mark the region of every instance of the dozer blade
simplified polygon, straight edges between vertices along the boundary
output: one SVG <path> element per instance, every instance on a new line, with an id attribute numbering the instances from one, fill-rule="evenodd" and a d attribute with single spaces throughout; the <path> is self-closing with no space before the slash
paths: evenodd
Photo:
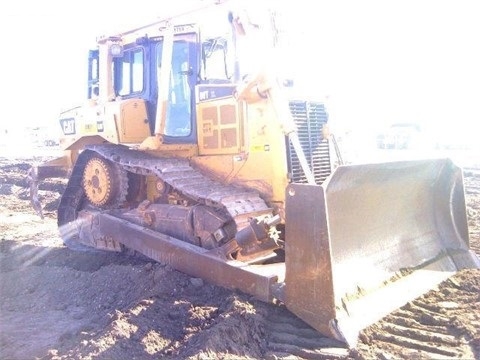
<path id="1" fill-rule="evenodd" d="M 435 159 L 403 162 L 346 166 L 340 166 L 322 186 L 293 184 L 287 188 L 286 219 L 286 256 L 285 303 L 288 309 L 325 335 L 336 338 L 354 347 L 360 331 L 411 300 L 420 296 L 459 270 L 465 268 L 480 268 L 479 258 L 470 251 L 462 170 L 447 159 Z"/>

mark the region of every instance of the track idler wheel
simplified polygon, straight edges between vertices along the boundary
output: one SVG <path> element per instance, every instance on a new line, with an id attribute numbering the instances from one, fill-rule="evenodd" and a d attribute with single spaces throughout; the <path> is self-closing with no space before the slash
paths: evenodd
<path id="1" fill-rule="evenodd" d="M 84 169 L 82 185 L 86 196 L 89 202 L 96 207 L 103 208 L 119 205 L 125 201 L 128 185 L 128 180 L 126 171 L 119 166 L 101 157 L 93 156 L 86 164 Z"/>

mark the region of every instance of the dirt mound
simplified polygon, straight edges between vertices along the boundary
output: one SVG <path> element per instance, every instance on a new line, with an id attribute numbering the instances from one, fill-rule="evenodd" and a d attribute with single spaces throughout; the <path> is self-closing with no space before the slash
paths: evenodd
<path id="1" fill-rule="evenodd" d="M 323 337 L 280 305 L 265 304 L 247 295 L 211 285 L 197 278 L 193 278 L 141 256 L 99 252 L 74 252 L 64 247 L 57 233 L 55 209 L 65 185 L 65 179 L 53 179 L 39 191 L 42 202 L 47 205 L 45 221 L 40 220 L 29 204 L 25 176 L 34 159 L 10 160 L 0 158 L 0 357 L 4 359 L 177 359 L 250 359 L 254 358 L 277 359 L 356 359 L 387 358 L 450 359 L 480 358 L 480 270 L 466 270 L 460 272 L 417 300 L 413 301 L 365 330 L 356 349 L 349 350 L 339 343 Z M 465 176 L 471 243 L 474 250 L 480 252 L 480 170 L 466 169 Z"/>

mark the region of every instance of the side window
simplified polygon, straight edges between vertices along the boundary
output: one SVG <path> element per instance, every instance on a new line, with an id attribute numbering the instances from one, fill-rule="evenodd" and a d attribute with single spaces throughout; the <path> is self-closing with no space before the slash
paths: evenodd
<path id="1" fill-rule="evenodd" d="M 98 92 L 99 70 L 99 50 L 90 50 L 88 60 L 88 100 L 98 96 Z"/>
<path id="2" fill-rule="evenodd" d="M 138 92 L 142 91 L 144 86 L 143 81 L 144 66 L 143 51 L 139 50 L 132 53 L 132 57 L 131 66 L 132 77 L 131 86 L 132 92 Z"/>
<path id="3" fill-rule="evenodd" d="M 122 96 L 140 92 L 144 89 L 144 55 L 142 49 L 133 49 L 131 50 L 125 50 L 122 57 L 115 59 L 114 67 L 115 77 L 115 82 L 114 87 L 117 94 Z"/>

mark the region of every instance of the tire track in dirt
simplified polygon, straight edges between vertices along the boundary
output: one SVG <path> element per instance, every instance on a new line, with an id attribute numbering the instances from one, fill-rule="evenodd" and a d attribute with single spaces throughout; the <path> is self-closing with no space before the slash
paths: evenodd
<path id="1" fill-rule="evenodd" d="M 470 237 L 470 248 L 478 254 L 480 254 L 480 183 L 480 169 L 466 169 L 464 172 L 465 192 L 466 196 L 468 221 Z"/>
<path id="2" fill-rule="evenodd" d="M 283 307 L 269 307 L 268 316 L 265 320 L 264 319 L 268 343 L 268 350 L 267 355 L 273 359 L 282 357 L 283 356 L 294 355 L 302 359 L 346 359 L 349 355 L 349 351 L 344 344 L 332 339 L 324 337 L 319 333 Z"/>
<path id="3" fill-rule="evenodd" d="M 362 359 L 373 358 L 389 358 L 452 359 L 480 359 L 480 269 L 466 269 L 459 272 L 439 285 L 434 289 L 396 311 L 362 332 L 357 357 Z M 464 169 L 464 178 L 470 241 L 470 247 L 476 254 L 480 254 L 480 169 Z"/>

